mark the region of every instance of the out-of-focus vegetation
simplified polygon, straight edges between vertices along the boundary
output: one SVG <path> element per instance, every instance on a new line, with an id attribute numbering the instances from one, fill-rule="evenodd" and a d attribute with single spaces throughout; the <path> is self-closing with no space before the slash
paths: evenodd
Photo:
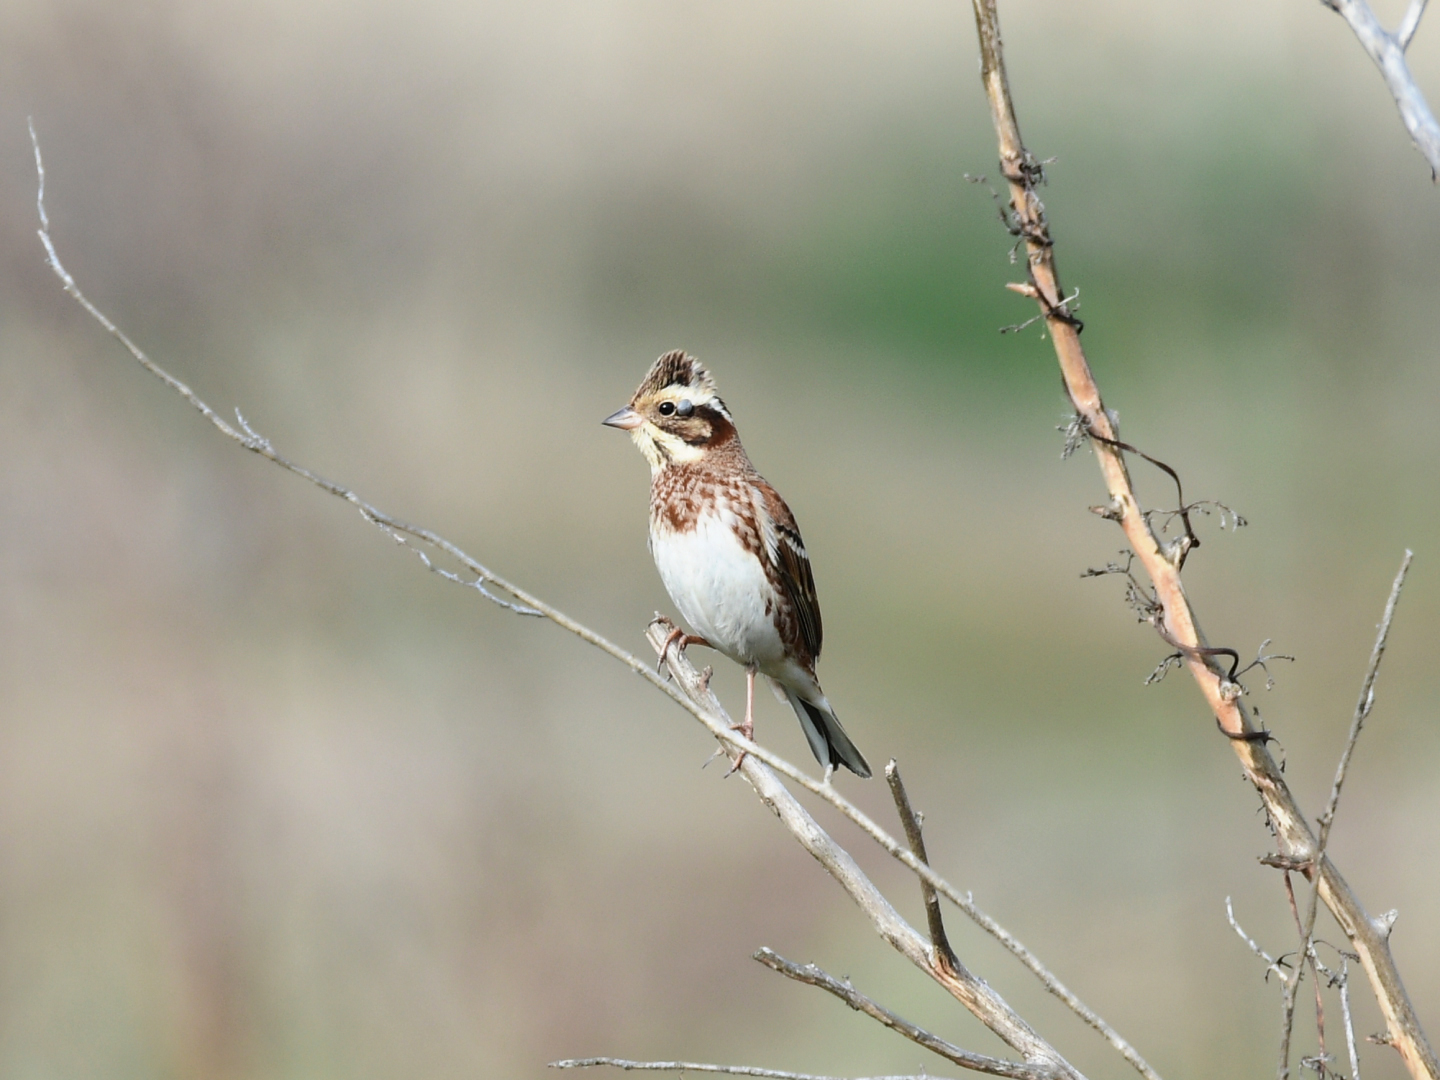
<path id="1" fill-rule="evenodd" d="M 964 4 L 144 3 L 16 0 L 0 17 L 0 992 L 0 1073 L 8 1077 L 541 1077 L 545 1061 L 582 1053 L 725 1060 L 842 1074 L 918 1071 L 921 1051 L 748 960 L 760 944 L 825 967 L 958 1042 L 993 1053 L 996 1043 L 889 953 L 738 782 L 698 768 L 711 749 L 695 724 L 613 664 L 547 625 L 515 618 L 428 574 L 337 502 L 237 451 L 122 357 L 60 292 L 35 243 L 28 114 L 46 149 L 55 240 L 83 288 L 142 344 L 220 409 L 236 406 L 286 453 L 452 538 L 481 559 L 636 650 L 650 612 L 669 606 L 645 551 L 646 467 L 624 438 L 599 426 L 661 350 L 684 345 L 710 362 L 756 461 L 797 510 L 826 610 L 826 690 L 872 762 L 897 757 L 926 819 L 932 856 L 1172 1077 L 1256 1074 L 1273 1061 L 1279 994 L 1225 923 L 1223 897 L 1272 952 L 1294 936 L 1254 797 L 1185 678 L 1141 687 L 1165 648 L 1124 609 L 1118 582 L 1078 577 L 1115 555 L 1119 532 L 1085 511 L 1102 493 L 1089 455 L 1059 462 L 1065 402 L 1041 331 L 997 334 L 1033 309 L 1000 286 L 1016 274 L 986 185 L 995 158 Z M 1252 522 L 1235 537 L 1207 525 L 1186 576 L 1211 639 L 1249 652 L 1266 637 L 1299 659 L 1250 684 L 1312 811 L 1326 793 L 1385 592 L 1405 545 L 1418 555 L 1331 849 L 1372 910 L 1400 909 L 1393 943 L 1423 1020 L 1440 1037 L 1440 745 L 1437 281 L 1440 199 L 1370 65 L 1341 23 L 1317 4 L 1022 3 L 1002 7 L 1021 125 L 1052 179 L 1048 194 L 1065 282 L 1079 287 L 1088 349 L 1126 437 L 1182 469 L 1189 495 L 1223 499 Z M 996 949 L 954 919 L 961 954 L 1092 1075 L 1121 1075 L 1121 1064 Z M 766 698 L 760 739 L 803 761 L 795 723 Z M 1435 101 L 1440 27 L 1423 25 L 1410 56 Z M 855 839 L 857 852 L 917 919 L 913 884 Z M 1366 1078 L 1401 1075 L 1385 1049 L 1370 1049 Z M 887 821 L 883 784 L 846 786 Z M 734 702 L 743 680 L 721 661 L 716 686 Z M 1158 475 L 1137 473 L 1154 504 L 1171 498 Z M 1361 991 L 1361 1033 L 1381 1023 Z"/>

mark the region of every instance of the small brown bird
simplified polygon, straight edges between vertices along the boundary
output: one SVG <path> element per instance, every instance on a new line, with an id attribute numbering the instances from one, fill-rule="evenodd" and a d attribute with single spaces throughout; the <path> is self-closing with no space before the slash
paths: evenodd
<path id="1" fill-rule="evenodd" d="M 734 424 L 709 372 L 694 358 L 679 349 L 660 356 L 627 405 L 602 422 L 629 432 L 653 470 L 648 544 L 668 593 L 696 634 L 679 636 L 679 645 L 702 644 L 722 652 L 746 668 L 747 711 L 738 731 L 753 739 L 754 677 L 763 673 L 796 712 L 815 757 L 829 772 L 841 764 L 863 778 L 872 770 L 839 723 L 814 674 L 822 643 L 821 620 L 810 563 L 793 515 L 779 494 L 754 468 L 743 449 Z"/>

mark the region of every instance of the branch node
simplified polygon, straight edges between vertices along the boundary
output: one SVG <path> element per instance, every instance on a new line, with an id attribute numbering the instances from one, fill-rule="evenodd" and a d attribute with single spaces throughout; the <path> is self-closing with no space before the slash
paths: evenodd
<path id="1" fill-rule="evenodd" d="M 1263 865 L 1289 872 L 1308 873 L 1313 865 L 1309 858 L 1300 858 L 1279 854 L 1273 854 L 1260 857 L 1258 861 Z"/>
<path id="2" fill-rule="evenodd" d="M 1392 909 L 1372 919 L 1372 923 L 1379 934 L 1384 938 L 1388 939 L 1398 918 L 1398 909 Z"/>

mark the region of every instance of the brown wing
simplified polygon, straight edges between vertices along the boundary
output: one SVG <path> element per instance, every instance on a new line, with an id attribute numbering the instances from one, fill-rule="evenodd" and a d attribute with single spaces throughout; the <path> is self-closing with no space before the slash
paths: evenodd
<path id="1" fill-rule="evenodd" d="M 781 497 L 767 482 L 760 480 L 757 486 L 762 494 L 775 531 L 777 560 L 781 584 L 795 611 L 802 638 L 812 662 L 820 656 L 823 634 L 821 616 L 810 561 L 793 515 Z"/>

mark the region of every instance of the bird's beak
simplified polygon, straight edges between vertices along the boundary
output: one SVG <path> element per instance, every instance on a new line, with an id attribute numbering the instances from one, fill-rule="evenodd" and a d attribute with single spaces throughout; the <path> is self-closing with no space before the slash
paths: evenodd
<path id="1" fill-rule="evenodd" d="M 624 430 L 634 430 L 644 423 L 643 418 L 630 407 L 626 406 L 620 409 L 603 420 L 602 424 Z"/>

